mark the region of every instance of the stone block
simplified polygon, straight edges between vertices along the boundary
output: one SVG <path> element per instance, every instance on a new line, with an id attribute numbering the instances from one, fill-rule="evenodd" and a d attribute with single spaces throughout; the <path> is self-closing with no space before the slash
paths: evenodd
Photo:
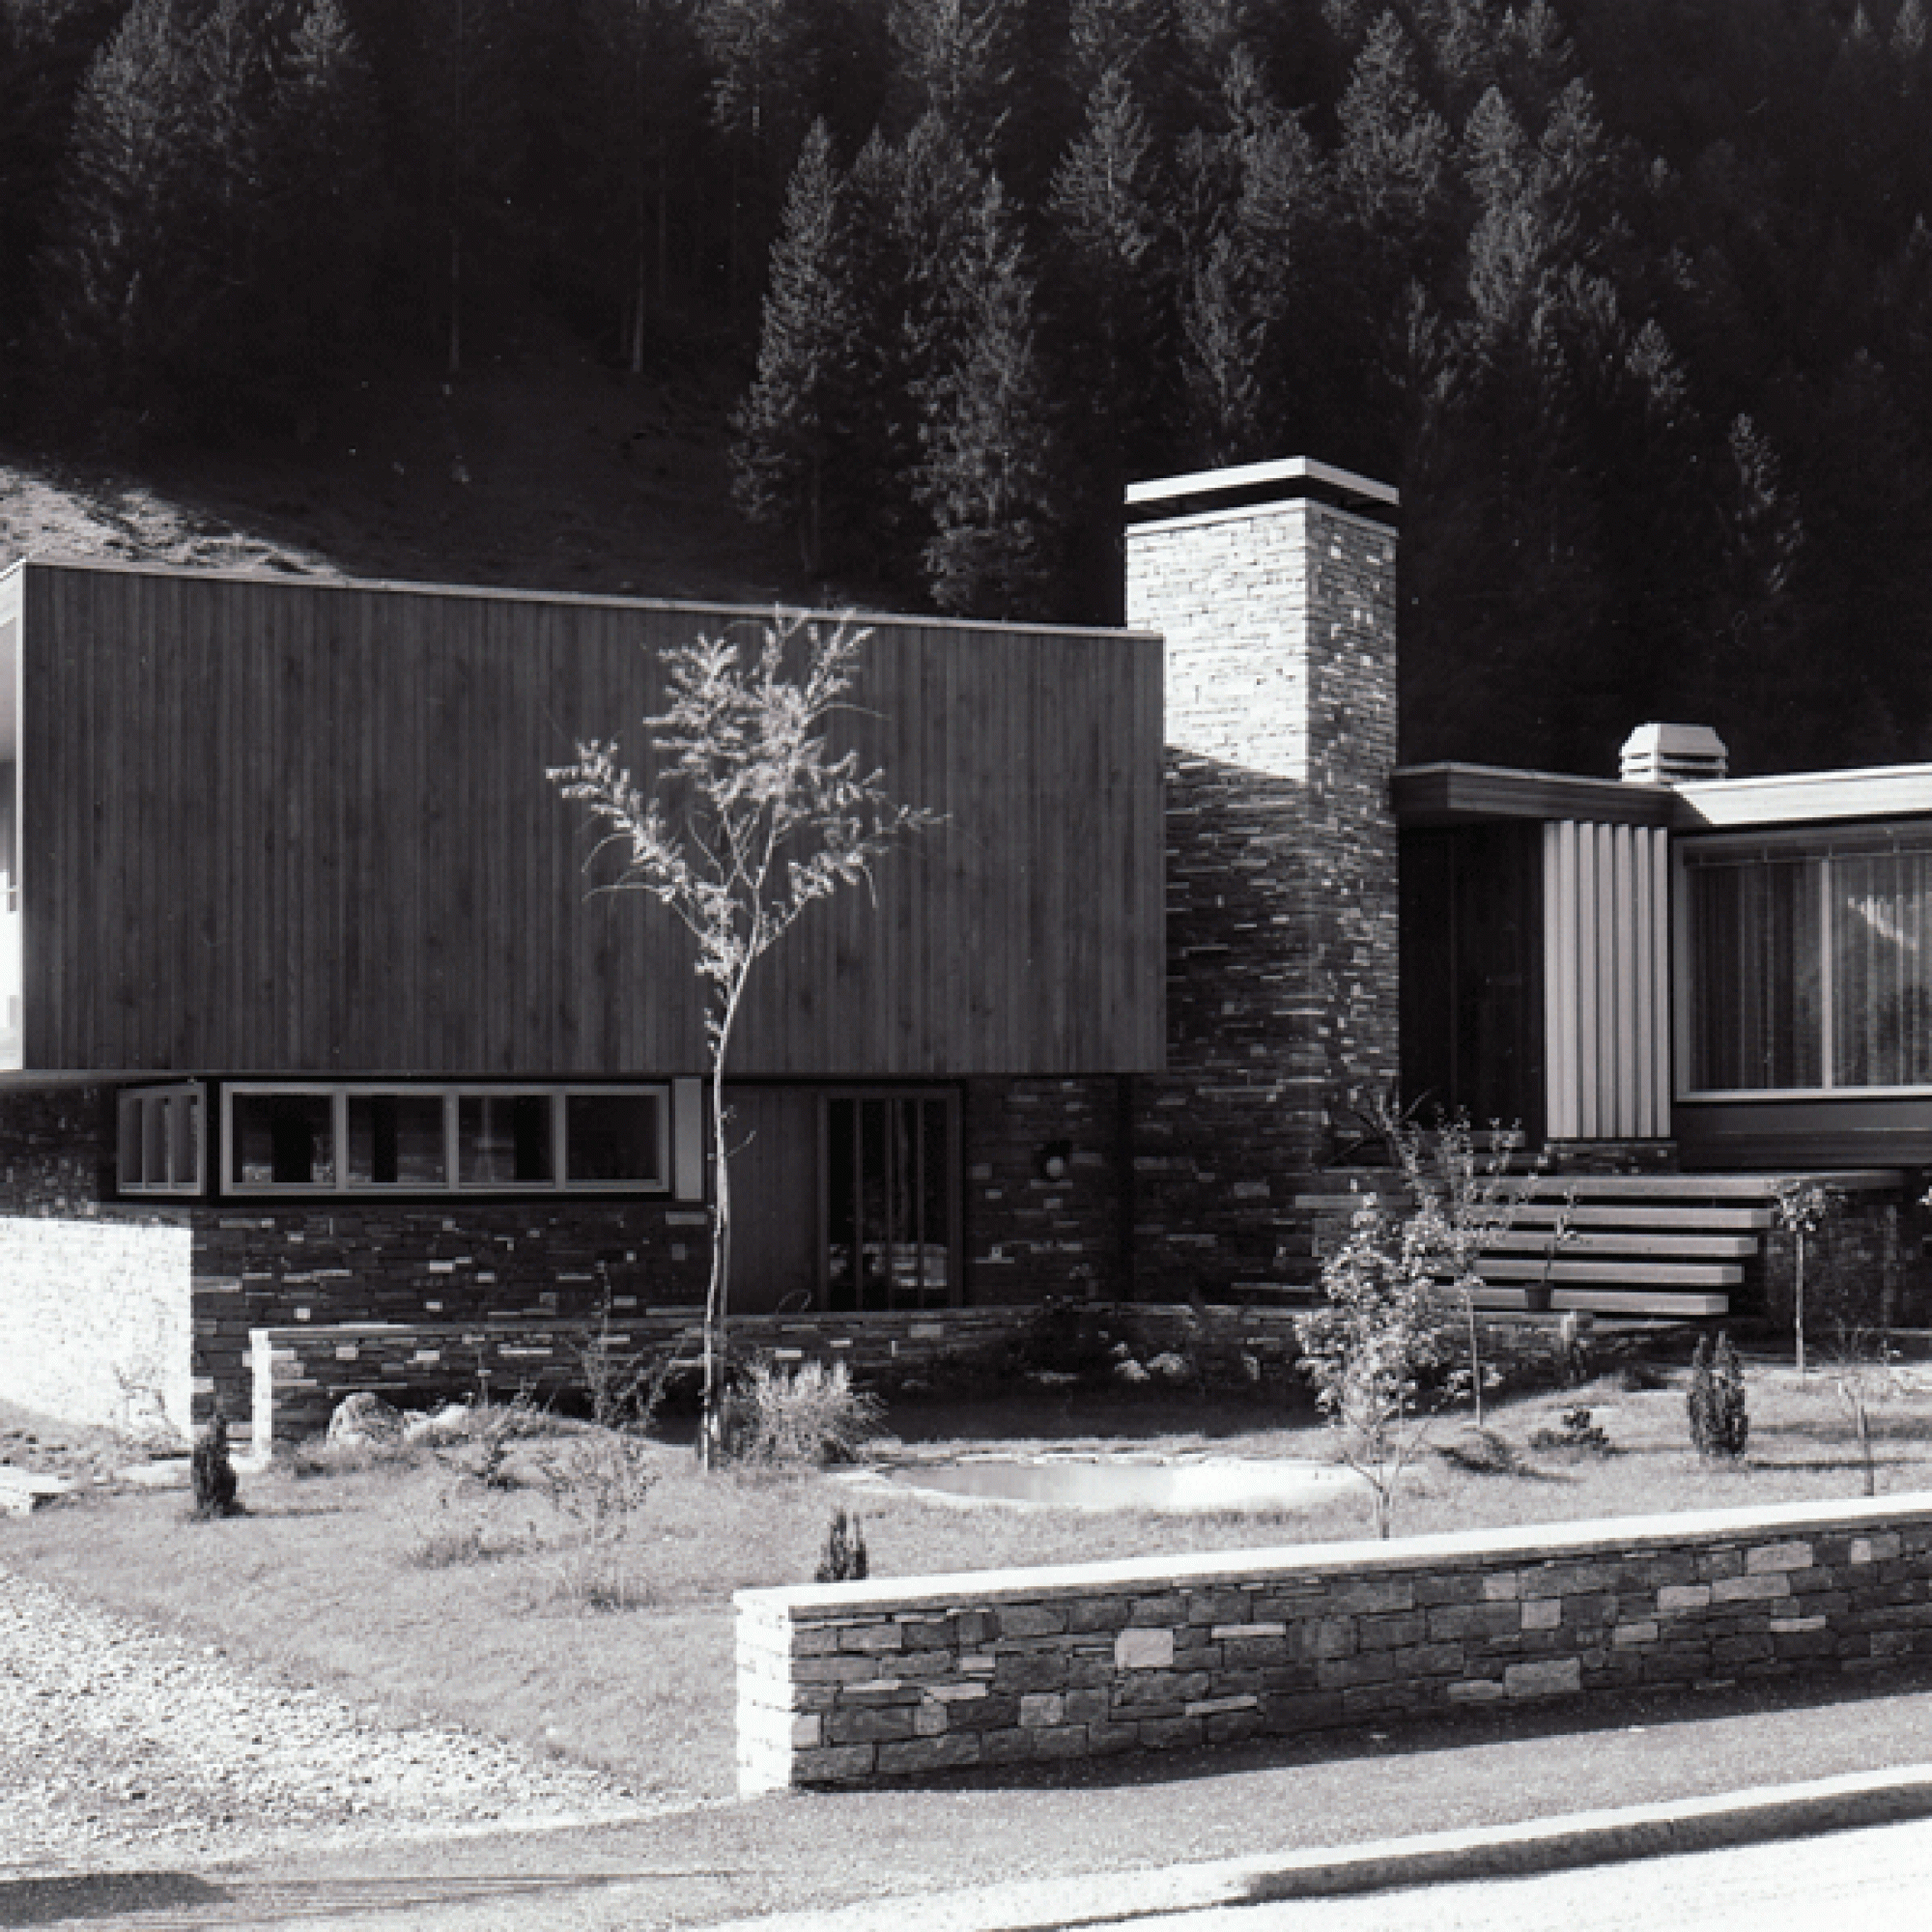
<path id="1" fill-rule="evenodd" d="M 1711 1585 L 1713 1605 L 1752 1601 L 1767 1601 L 1788 1597 L 1792 1593 L 1786 1576 L 1779 1571 L 1767 1574 L 1739 1575 L 1718 1579 Z"/>
<path id="2" fill-rule="evenodd" d="M 1747 1553 L 1746 1574 L 1763 1574 L 1803 1570 L 1812 1567 L 1814 1560 L 1813 1547 L 1809 1542 L 1790 1541 L 1755 1547 Z"/>
<path id="3" fill-rule="evenodd" d="M 838 1747 L 827 1747 L 796 1754 L 791 1765 L 791 1781 L 801 1785 L 832 1784 L 856 1781 L 868 1776 L 874 1771 L 876 1751 L 874 1746 L 867 1744 Z"/>
<path id="4" fill-rule="evenodd" d="M 1667 1585 L 1658 1591 L 1657 1603 L 1660 1613 L 1669 1614 L 1707 1608 L 1712 1601 L 1712 1586 L 1707 1583 Z"/>
<path id="5" fill-rule="evenodd" d="M 1066 1720 L 1066 1697 L 1059 1692 L 1037 1692 L 1021 1695 L 1019 1702 L 1019 1723 L 1022 1728 L 1035 1729 L 1062 1726 Z"/>
<path id="6" fill-rule="evenodd" d="M 982 1762 L 982 1740 L 976 1734 L 951 1734 L 882 1744 L 878 1748 L 876 1772 L 882 1776 L 902 1776 L 973 1766 Z"/>
<path id="7" fill-rule="evenodd" d="M 1564 1604 L 1561 1598 L 1526 1598 L 1520 1605 L 1521 1629 L 1527 1630 L 1551 1630 L 1560 1626 L 1564 1616 Z"/>
<path id="8" fill-rule="evenodd" d="M 1068 1661 L 1065 1655 L 1049 1652 L 1033 1652 L 1000 1656 L 992 1680 L 994 1689 L 1010 1693 L 1062 1690 L 1067 1687 Z"/>
<path id="9" fill-rule="evenodd" d="M 910 1707 L 850 1709 L 842 1705 L 823 1719 L 824 1736 L 831 1746 L 844 1746 L 913 1738 L 915 1731 L 915 1713 Z"/>
<path id="10" fill-rule="evenodd" d="M 1129 1628 L 1121 1631 L 1116 1640 L 1113 1659 L 1115 1671 L 1125 1672 L 1168 1669 L 1172 1664 L 1176 1654 L 1173 1628 Z"/>
<path id="11" fill-rule="evenodd" d="M 1068 1624 L 1066 1607 L 1060 1605 L 1001 1605 L 995 1613 L 1001 1639 L 1059 1634 L 1067 1631 Z"/>
<path id="12" fill-rule="evenodd" d="M 1524 1699 L 1577 1693 L 1581 1688 L 1581 1661 L 1577 1658 L 1562 1658 L 1510 1664 L 1504 1672 L 1504 1690 L 1510 1699 Z"/>

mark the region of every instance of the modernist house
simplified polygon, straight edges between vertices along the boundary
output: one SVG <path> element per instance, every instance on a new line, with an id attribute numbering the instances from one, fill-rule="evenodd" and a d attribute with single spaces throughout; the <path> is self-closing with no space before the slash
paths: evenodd
<path id="1" fill-rule="evenodd" d="M 1691 1185 L 1680 1171 L 1848 1165 L 1895 1211 L 1932 1147 L 1932 1021 L 1921 956 L 1932 771 L 1727 781 L 1706 735 L 1664 730 L 1624 781 L 1441 766 L 1396 773 L 1395 492 L 1299 459 L 1136 486 L 1129 494 L 1127 631 L 874 618 L 849 742 L 944 824 L 881 866 L 876 890 L 815 908 L 765 965 L 734 1049 L 739 1309 L 905 1343 L 1049 1296 L 1277 1306 L 1307 1281 L 1342 1118 L 1394 1081 L 1549 1136 L 1569 1164 Z M 643 895 L 592 894 L 584 826 L 544 776 L 584 737 L 623 733 L 659 705 L 666 643 L 764 619 L 744 609 L 32 561 L 0 577 L 0 1295 L 11 1336 L 0 1390 L 58 1413 L 104 1415 L 145 1386 L 172 1412 L 246 1414 L 264 1361 L 363 1363 L 368 1334 L 404 1338 L 382 1360 L 389 1384 L 449 1369 L 433 1330 L 692 1308 L 708 1260 L 700 1005 L 682 928 Z M 1703 1313 L 1747 1286 L 1745 1265 L 1705 1258 Z M 1585 1268 L 1565 1287 L 1574 1302 L 1636 1290 Z"/>

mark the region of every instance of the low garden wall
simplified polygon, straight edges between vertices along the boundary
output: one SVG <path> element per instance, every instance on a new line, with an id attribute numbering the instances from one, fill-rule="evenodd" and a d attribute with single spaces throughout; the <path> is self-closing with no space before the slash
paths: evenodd
<path id="1" fill-rule="evenodd" d="M 343 1396 L 370 1389 L 404 1406 L 521 1392 L 548 1400 L 584 1388 L 584 1348 L 598 1336 L 617 1367 L 678 1350 L 695 1360 L 701 1336 L 696 1311 L 680 1307 L 619 1313 L 604 1330 L 597 1322 L 511 1320 L 418 1323 L 316 1323 L 251 1329 L 249 1336 L 252 1385 L 251 1446 L 256 1454 L 321 1433 Z M 1037 1362 L 1073 1361 L 1103 1349 L 1101 1336 L 1130 1336 L 1139 1354 L 1175 1351 L 1192 1373 L 1230 1379 L 1284 1373 L 1295 1353 L 1292 1315 L 1281 1309 L 1080 1303 L 919 1312 L 802 1314 L 737 1318 L 729 1328 L 733 1350 L 785 1360 L 844 1360 L 861 1379 L 912 1379 L 992 1361 L 1031 1334 Z M 1055 1339 L 1054 1315 L 1065 1317 L 1066 1335 Z"/>
<path id="2" fill-rule="evenodd" d="M 947 1770 L 1225 1743 L 1444 1713 L 1465 1706 L 1601 1694 L 1654 1685 L 1805 1674 L 1849 1675 L 1932 1656 L 1932 1494 L 1419 1538 L 739 1593 L 737 1603 L 739 1783 L 745 1795 L 794 1785 L 864 1784 Z"/>

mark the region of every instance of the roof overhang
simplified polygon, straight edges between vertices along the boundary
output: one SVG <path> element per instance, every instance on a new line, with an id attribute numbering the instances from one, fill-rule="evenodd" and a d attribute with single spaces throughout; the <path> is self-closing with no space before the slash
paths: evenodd
<path id="1" fill-rule="evenodd" d="M 1666 826 L 1676 823 L 1677 796 L 1671 787 L 1603 779 L 1453 762 L 1444 762 L 1401 768 L 1393 775 L 1392 791 L 1395 813 L 1403 826 L 1435 827 L 1511 821 L 1575 821 Z"/>

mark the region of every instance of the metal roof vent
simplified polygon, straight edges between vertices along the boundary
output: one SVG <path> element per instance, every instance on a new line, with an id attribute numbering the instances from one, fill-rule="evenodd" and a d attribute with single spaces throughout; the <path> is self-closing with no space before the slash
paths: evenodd
<path id="1" fill-rule="evenodd" d="M 1707 725 L 1652 723 L 1636 726 L 1620 750 L 1620 776 L 1622 782 L 1671 785 L 1728 778 L 1728 751 L 1719 735 Z"/>

